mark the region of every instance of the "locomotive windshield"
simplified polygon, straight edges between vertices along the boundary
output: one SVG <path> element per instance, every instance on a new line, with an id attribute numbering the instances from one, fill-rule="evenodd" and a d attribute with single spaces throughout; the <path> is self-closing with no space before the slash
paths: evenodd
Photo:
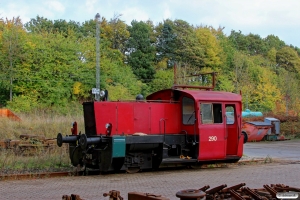
<path id="1" fill-rule="evenodd" d="M 222 104 L 203 103 L 202 103 L 200 105 L 200 112 L 202 124 L 206 124 L 221 123 L 223 122 L 222 117 Z"/>
<path id="2" fill-rule="evenodd" d="M 230 105 L 231 106 L 226 106 L 226 123 L 229 124 L 234 124 L 235 122 L 235 120 L 234 115 L 235 117 L 234 107 Z"/>
<path id="3" fill-rule="evenodd" d="M 182 103 L 182 123 L 186 125 L 193 125 L 195 122 L 195 113 L 194 100 L 192 98 L 184 97 L 183 96 Z"/>

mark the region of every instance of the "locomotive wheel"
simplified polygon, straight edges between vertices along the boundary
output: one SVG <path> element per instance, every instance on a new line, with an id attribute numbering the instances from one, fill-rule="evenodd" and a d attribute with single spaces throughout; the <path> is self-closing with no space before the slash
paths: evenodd
<path id="1" fill-rule="evenodd" d="M 70 157 L 71 161 L 71 162 L 73 165 L 74 166 L 78 166 L 79 163 L 81 166 L 82 162 L 82 153 L 79 149 L 79 148 L 74 147 L 76 148 L 72 149 L 73 150 L 69 152 Z"/>
<path id="2" fill-rule="evenodd" d="M 128 167 L 126 170 L 126 172 L 131 174 L 136 173 L 139 171 L 140 171 L 140 167 Z"/>

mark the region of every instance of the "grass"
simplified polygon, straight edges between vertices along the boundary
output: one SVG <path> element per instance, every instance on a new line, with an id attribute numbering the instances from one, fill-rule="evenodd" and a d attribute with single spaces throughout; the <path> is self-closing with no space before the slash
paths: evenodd
<path id="1" fill-rule="evenodd" d="M 82 113 L 80 113 L 76 116 L 67 115 L 65 116 L 51 115 L 40 112 L 36 112 L 31 114 L 16 114 L 21 118 L 20 122 L 11 120 L 0 116 L 0 125 L 1 129 L 0 136 L 0 140 L 9 139 L 16 140 L 20 140 L 20 135 L 25 135 L 23 134 L 42 136 L 49 139 L 56 138 L 57 134 L 60 133 L 67 135 L 71 134 L 71 128 L 72 122 L 76 121 L 78 125 L 78 131 L 84 132 L 83 117 Z M 50 151 L 45 150 L 47 149 L 39 148 L 34 154 L 29 156 L 24 154 L 19 155 L 12 149 L 0 149 L 0 174 L 17 173 L 27 173 L 44 171 L 60 171 L 70 167 L 71 165 L 68 153 L 66 148 L 61 148 L 56 146 Z"/>
<path id="2" fill-rule="evenodd" d="M 268 156 L 264 159 L 264 163 L 272 163 L 273 162 L 273 158 L 269 155 L 266 155 Z"/>
<path id="3" fill-rule="evenodd" d="M 69 158 L 68 153 L 65 148 L 55 148 L 54 151 L 48 152 L 50 151 L 42 151 L 38 152 L 32 156 L 26 156 L 18 155 L 12 150 L 2 150 L 0 157 L 0 175 L 20 173 L 30 173 L 47 172 L 60 171 L 70 169 L 70 162 Z"/>
<path id="4" fill-rule="evenodd" d="M 72 122 L 77 121 L 78 125 L 78 130 L 82 130 L 83 126 L 83 114 L 81 113 L 77 116 L 70 116 L 72 115 L 64 116 L 52 115 L 41 113 L 36 112 L 29 115 L 27 114 L 17 114 L 21 118 L 21 122 L 14 121 L 4 117 L 0 118 L 0 125 L 1 129 L 0 136 L 1 139 L 18 139 L 20 135 L 24 134 L 44 136 L 47 138 L 56 138 L 58 132 L 64 134 L 70 134 L 70 130 Z"/>

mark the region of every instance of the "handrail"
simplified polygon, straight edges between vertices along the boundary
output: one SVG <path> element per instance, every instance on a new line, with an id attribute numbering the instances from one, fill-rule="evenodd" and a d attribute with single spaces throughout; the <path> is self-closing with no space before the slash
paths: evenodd
<path id="1" fill-rule="evenodd" d="M 164 134 L 163 132 L 164 136 L 164 144 L 165 142 L 166 128 L 166 120 L 163 118 L 161 118 L 159 122 L 159 130 L 161 134 L 161 123 L 163 120 L 164 128 Z"/>

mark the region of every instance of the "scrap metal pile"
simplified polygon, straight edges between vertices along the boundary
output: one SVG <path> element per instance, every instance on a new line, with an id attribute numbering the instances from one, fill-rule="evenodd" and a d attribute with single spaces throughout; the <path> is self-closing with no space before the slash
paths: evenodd
<path id="1" fill-rule="evenodd" d="M 245 183 L 242 183 L 229 187 L 225 184 L 210 189 L 209 184 L 199 189 L 190 189 L 178 191 L 175 196 L 181 200 L 200 200 L 204 199 L 209 200 L 227 200 L 231 199 L 240 200 L 253 200 L 251 199 L 260 200 L 264 200 L 287 199 L 300 199 L 300 188 L 292 187 L 283 184 L 279 184 L 263 185 L 263 188 L 257 189 L 251 189 L 245 186 Z M 169 198 L 154 194 L 148 193 L 132 192 L 128 192 L 128 200 L 170 200 Z M 112 190 L 107 193 L 102 194 L 105 197 L 109 197 L 110 200 L 124 200 L 119 191 L 115 190 Z M 71 196 L 63 195 L 62 199 L 71 200 L 82 200 L 79 195 L 72 194 Z"/>
<path id="2" fill-rule="evenodd" d="M 7 139 L 0 140 L 0 150 L 3 149 L 8 149 L 12 150 L 18 155 L 33 155 L 41 151 L 48 151 L 52 150 L 57 147 L 56 143 L 56 139 L 50 139 L 43 137 L 45 136 L 29 135 L 20 135 L 20 139 L 19 140 L 15 140 Z"/>

